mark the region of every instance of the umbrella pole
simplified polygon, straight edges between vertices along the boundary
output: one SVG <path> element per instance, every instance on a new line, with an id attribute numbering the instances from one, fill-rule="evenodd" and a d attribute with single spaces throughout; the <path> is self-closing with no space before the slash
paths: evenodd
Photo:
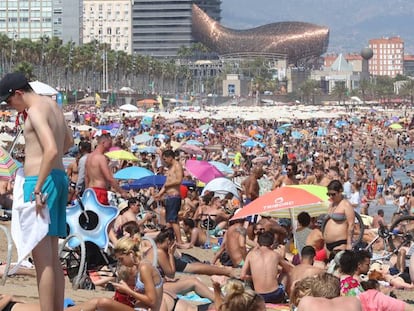
<path id="1" fill-rule="evenodd" d="M 22 135 L 23 131 L 22 126 L 21 128 L 20 126 L 19 131 L 15 137 L 8 151 L 11 155 L 15 147 L 20 136 Z"/>
<path id="2" fill-rule="evenodd" d="M 294 216 L 294 210 L 292 207 L 290 210 L 289 208 L 289 212 L 291 220 L 292 228 L 293 238 L 294 248 L 297 249 L 296 240 L 297 240 L 296 235 L 297 225 L 296 220 Z"/>

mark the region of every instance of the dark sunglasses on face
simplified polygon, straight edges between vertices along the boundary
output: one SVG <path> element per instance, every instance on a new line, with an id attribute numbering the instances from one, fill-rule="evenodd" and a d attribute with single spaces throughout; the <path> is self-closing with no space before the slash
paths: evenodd
<path id="1" fill-rule="evenodd" d="M 336 195 L 338 193 L 332 192 L 331 193 L 329 192 L 328 191 L 327 196 L 332 197 Z"/>

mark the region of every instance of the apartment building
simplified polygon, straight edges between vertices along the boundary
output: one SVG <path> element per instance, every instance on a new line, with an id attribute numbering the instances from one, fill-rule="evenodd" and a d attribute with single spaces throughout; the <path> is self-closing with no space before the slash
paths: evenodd
<path id="1" fill-rule="evenodd" d="M 404 41 L 399 37 L 391 37 L 389 38 L 385 38 L 373 39 L 369 40 L 369 46 L 373 51 L 373 57 L 369 61 L 369 71 L 371 75 L 376 76 L 387 76 L 394 77 L 398 74 L 404 74 Z"/>
<path id="2" fill-rule="evenodd" d="M 123 51 L 129 54 L 132 54 L 132 40 L 131 24 L 132 0 L 83 0 L 83 43 L 91 42 L 96 40 L 101 43 L 105 43 L 110 45 L 111 49 L 118 51 Z"/>

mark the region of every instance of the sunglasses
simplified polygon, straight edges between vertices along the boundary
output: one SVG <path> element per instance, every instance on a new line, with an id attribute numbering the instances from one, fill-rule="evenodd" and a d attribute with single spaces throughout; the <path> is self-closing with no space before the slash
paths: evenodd
<path id="1" fill-rule="evenodd" d="M 336 196 L 337 193 L 335 192 L 330 192 L 332 193 L 328 192 L 327 195 L 327 196 L 331 197 Z"/>
<path id="2" fill-rule="evenodd" d="M 258 228 L 256 229 L 255 230 L 255 231 L 262 232 L 266 231 L 265 230 L 265 228 Z"/>

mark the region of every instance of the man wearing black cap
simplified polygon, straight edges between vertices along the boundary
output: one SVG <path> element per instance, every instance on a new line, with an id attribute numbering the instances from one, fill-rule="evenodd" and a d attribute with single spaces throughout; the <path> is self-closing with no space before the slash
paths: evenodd
<path id="1" fill-rule="evenodd" d="M 24 171 L 25 175 L 25 181 L 23 187 L 24 202 L 35 201 L 36 213 L 43 217 L 44 209 L 47 206 L 50 217 L 50 221 L 48 234 L 38 244 L 32 251 L 36 272 L 41 310 L 63 310 L 64 292 L 64 279 L 63 270 L 58 255 L 58 238 L 66 236 L 66 207 L 68 192 L 68 179 L 63 166 L 62 157 L 73 144 L 72 134 L 66 123 L 64 116 L 57 103 L 50 98 L 34 93 L 24 75 L 20 73 L 8 73 L 0 82 L 0 102 L 4 102 L 19 112 L 26 112 L 27 116 L 24 123 L 25 153 Z"/>

